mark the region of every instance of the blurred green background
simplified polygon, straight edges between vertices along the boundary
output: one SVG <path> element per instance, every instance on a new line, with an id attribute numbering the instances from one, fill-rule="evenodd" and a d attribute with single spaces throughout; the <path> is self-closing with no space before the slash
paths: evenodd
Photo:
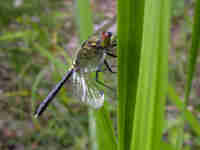
<path id="1" fill-rule="evenodd" d="M 36 106 L 47 94 L 52 88 L 61 78 L 63 72 L 66 72 L 71 63 L 72 56 L 74 55 L 74 49 L 79 47 L 79 34 L 77 25 L 78 23 L 76 15 L 76 1 L 70 0 L 7 0 L 0 3 L 0 150 L 22 150 L 63 149 L 84 150 L 89 149 L 88 126 L 88 113 L 87 108 L 76 101 L 67 96 L 66 89 L 62 89 L 57 99 L 39 120 L 33 119 L 33 113 Z M 184 1 L 180 0 L 172 1 L 171 51 L 169 57 L 169 81 L 175 85 L 179 95 L 183 97 L 183 87 L 185 79 L 187 46 L 184 42 L 186 41 L 190 42 L 191 38 L 193 1 L 189 0 L 185 1 L 186 4 L 184 8 Z M 95 31 L 105 24 L 111 24 L 108 30 L 115 32 L 116 28 L 116 22 L 110 22 L 116 15 L 116 0 L 91 0 L 91 6 L 93 13 L 93 20 Z M 180 123 L 177 117 L 177 108 L 168 102 L 166 117 L 168 124 L 166 124 L 166 133 L 164 137 L 169 141 L 173 142 L 176 135 L 176 124 Z M 197 68 L 194 84 L 195 89 L 192 94 L 190 103 L 191 105 L 191 111 L 198 107 L 200 103 L 198 99 L 200 90 L 199 70 Z M 188 145 L 194 150 L 200 148 L 200 141 L 192 131 L 188 128 L 185 133 L 186 139 L 188 136 Z M 116 108 L 110 108 L 113 120 L 116 120 Z M 198 109 L 194 112 L 195 116 L 200 114 Z"/>

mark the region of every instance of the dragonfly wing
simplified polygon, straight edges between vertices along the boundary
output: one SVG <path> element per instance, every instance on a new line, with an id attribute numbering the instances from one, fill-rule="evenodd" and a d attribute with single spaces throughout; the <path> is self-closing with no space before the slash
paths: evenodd
<path id="1" fill-rule="evenodd" d="M 73 76 L 73 95 L 84 103 L 94 108 L 101 108 L 99 107 L 103 106 L 104 100 L 104 94 L 103 90 L 101 90 L 92 83 L 94 82 L 91 82 L 91 78 L 89 79 L 86 75 L 78 73 L 74 73 Z"/>

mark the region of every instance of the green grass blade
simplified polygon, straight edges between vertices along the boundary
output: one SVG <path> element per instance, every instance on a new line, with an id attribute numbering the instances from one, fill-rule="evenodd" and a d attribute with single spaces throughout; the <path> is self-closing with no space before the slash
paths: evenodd
<path id="1" fill-rule="evenodd" d="M 144 0 L 136 1 L 138 0 L 118 0 L 118 11 L 117 15 L 118 23 L 117 21 L 118 27 L 117 31 L 118 39 L 118 137 L 119 135 L 118 148 L 120 150 L 128 150 L 130 147 L 132 132 L 133 122 L 133 118 L 136 96 L 137 84 L 138 78 L 139 66 L 140 52 L 142 36 L 142 32 L 144 5 Z"/>
<path id="2" fill-rule="evenodd" d="M 179 137 L 178 135 L 176 146 L 177 150 L 181 150 L 184 142 L 184 137 L 183 139 L 184 134 L 184 130 L 185 118 L 184 112 L 186 111 L 188 105 L 189 99 L 190 94 L 192 85 L 192 80 L 194 75 L 195 69 L 198 53 L 200 42 L 200 6 L 200 1 L 198 0 L 196 2 L 194 18 L 194 20 L 192 36 L 192 43 L 191 48 L 189 52 L 188 63 L 187 74 L 187 78 L 185 90 L 185 94 L 184 99 L 183 108 L 181 116 L 182 124 L 181 122 L 181 127 L 179 133 Z"/>
<path id="3" fill-rule="evenodd" d="M 192 130 L 199 136 L 200 136 L 200 126 L 199 122 L 192 113 L 193 112 L 191 112 L 186 109 L 184 112 L 185 119 L 187 120 Z M 183 102 L 179 97 L 172 86 L 170 84 L 168 88 L 168 92 L 169 100 L 173 103 L 174 103 L 179 110 L 183 110 L 184 106 Z"/>
<path id="4" fill-rule="evenodd" d="M 80 41 L 87 40 L 89 36 L 93 33 L 93 29 L 92 12 L 90 6 L 89 0 L 84 0 L 86 1 L 81 0 L 77 0 L 77 5 L 76 5 L 77 7 L 76 11 L 77 15 L 76 14 L 77 18 L 77 22 L 79 29 L 80 37 Z"/>
<path id="5" fill-rule="evenodd" d="M 167 143 L 162 141 L 161 144 L 162 150 L 175 150 L 175 148 L 171 145 Z"/>
<path id="6" fill-rule="evenodd" d="M 102 149 L 112 150 L 116 150 L 117 148 L 117 144 L 116 139 L 114 135 L 114 129 L 112 127 L 112 122 L 109 116 L 109 112 L 108 112 L 105 104 L 104 107 L 101 108 L 96 111 L 94 111 L 94 113 L 96 120 L 96 124 L 98 140 L 99 140 L 98 142 L 99 150 Z M 105 133 L 106 132 L 108 133 Z"/>
<path id="7" fill-rule="evenodd" d="M 89 112 L 90 123 L 91 147 L 92 150 L 100 149 L 107 150 L 116 150 L 116 142 L 114 134 L 114 130 L 113 130 L 111 122 L 107 111 L 105 107 L 102 108 L 98 110 L 92 110 L 92 108 Z M 93 30 L 92 17 L 91 15 L 92 13 L 90 9 L 90 4 L 88 0 L 78 0 L 77 3 L 77 21 L 79 26 L 80 36 L 81 41 L 85 40 L 91 35 Z M 95 120 L 95 122 L 92 121 Z"/>
<path id="8" fill-rule="evenodd" d="M 200 1 L 198 0 L 196 2 L 196 4 L 194 20 L 192 36 L 192 43 L 191 48 L 189 52 L 188 63 L 187 82 L 185 92 L 185 102 L 187 106 L 189 98 L 189 97 L 192 85 L 192 81 L 195 71 L 196 64 L 197 60 L 198 52 L 200 45 L 200 14 Z"/>
<path id="9" fill-rule="evenodd" d="M 136 109 L 134 121 L 132 142 L 131 149 L 134 150 L 158 150 L 162 149 L 160 144 L 163 130 L 164 110 L 167 89 L 168 73 L 168 63 L 169 31 L 170 5 L 170 1 L 150 0 L 145 1 L 145 10 L 143 30 L 143 39 L 140 62 L 140 68 L 138 85 L 137 98 Z"/>
<path id="10" fill-rule="evenodd" d="M 28 30 L 23 32 L 21 31 L 17 32 L 13 33 L 14 32 L 7 32 L 3 33 L 0 37 L 0 41 L 10 41 L 15 40 L 21 38 L 25 38 L 29 35 L 28 34 L 32 33 Z"/>
<path id="11" fill-rule="evenodd" d="M 41 55 L 45 57 L 53 63 L 58 69 L 63 70 L 63 68 L 66 68 L 66 65 L 60 60 L 55 58 L 55 56 L 50 53 L 52 52 L 47 51 L 46 48 L 42 47 L 35 43 L 34 45 L 35 47 L 34 51 L 35 50 L 39 51 Z"/>
<path id="12" fill-rule="evenodd" d="M 37 76 L 34 83 L 33 82 L 32 91 L 32 100 L 35 100 L 36 98 L 37 88 L 41 81 L 44 76 L 45 71 L 41 71 Z M 35 106 L 32 107 L 35 108 Z M 35 103 L 35 102 L 34 101 L 34 103 Z"/>
<path id="13" fill-rule="evenodd" d="M 79 30 L 80 43 L 85 40 L 91 35 L 93 31 L 93 27 L 91 11 L 90 6 L 89 0 L 84 1 L 80 0 L 77 0 L 76 3 L 76 20 Z M 94 113 L 92 109 L 89 109 L 89 114 L 88 112 L 89 118 L 89 141 L 91 149 L 98 150 L 97 140 L 96 129 L 96 122 L 93 120 L 95 120 Z"/>

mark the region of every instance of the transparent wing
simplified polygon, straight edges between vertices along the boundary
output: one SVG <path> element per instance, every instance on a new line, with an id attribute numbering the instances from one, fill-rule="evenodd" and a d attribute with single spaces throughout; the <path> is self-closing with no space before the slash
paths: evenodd
<path id="1" fill-rule="evenodd" d="M 79 73 L 75 72 L 73 75 L 73 91 L 73 95 L 82 102 L 94 108 L 101 108 L 99 107 L 103 106 L 104 100 L 104 94 L 103 90 L 101 90 L 96 86 L 95 85 L 91 80 L 87 74 Z"/>

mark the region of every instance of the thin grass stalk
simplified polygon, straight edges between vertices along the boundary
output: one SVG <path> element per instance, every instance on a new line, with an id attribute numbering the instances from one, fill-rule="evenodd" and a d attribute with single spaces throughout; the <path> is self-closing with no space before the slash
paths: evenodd
<path id="1" fill-rule="evenodd" d="M 116 148 L 117 146 L 113 128 L 112 125 L 111 119 L 109 118 L 109 114 L 106 109 L 106 105 L 98 110 L 89 109 L 89 123 L 90 133 L 91 149 L 94 150 L 102 149 L 105 150 L 116 150 Z M 93 28 L 92 19 L 92 12 L 91 12 L 89 0 L 77 0 L 77 21 L 79 26 L 80 36 L 80 40 L 82 41 L 88 39 L 89 36 L 92 35 Z"/>
<path id="2" fill-rule="evenodd" d="M 196 0 L 196 3 L 194 13 L 194 17 L 193 22 L 194 20 L 192 35 L 192 43 L 191 47 L 189 51 L 188 61 L 187 70 L 187 77 L 185 91 L 183 106 L 183 109 L 181 115 L 181 126 L 178 137 L 177 136 L 176 148 L 177 150 L 181 150 L 183 146 L 184 140 L 184 127 L 186 122 L 185 121 L 185 113 L 183 112 L 186 112 L 188 104 L 189 104 L 189 97 L 191 92 L 192 84 L 192 80 L 194 76 L 197 59 L 200 42 L 200 5 L 200 1 L 198 0 Z"/>
<path id="3" fill-rule="evenodd" d="M 112 126 L 112 122 L 109 116 L 109 113 L 107 109 L 107 104 L 104 104 L 104 106 L 96 111 L 94 111 L 94 115 L 96 120 L 97 136 L 98 142 L 98 149 L 101 150 L 101 149 L 106 150 L 116 150 L 117 148 L 117 143 L 116 138 L 114 134 L 114 130 Z"/>
<path id="4" fill-rule="evenodd" d="M 189 124 L 193 132 L 199 136 L 200 136 L 200 125 L 197 117 L 196 116 L 195 117 L 193 113 L 186 109 L 184 112 L 185 119 L 185 121 L 186 119 Z M 181 100 L 174 88 L 173 89 L 172 85 L 169 85 L 168 88 L 168 93 L 169 99 L 179 110 L 179 111 L 183 110 L 184 107 L 183 100 Z"/>
<path id="5" fill-rule="evenodd" d="M 85 0 L 84 2 L 81 0 L 77 0 L 76 3 L 76 17 L 77 17 L 76 19 L 79 30 L 80 43 L 85 40 L 87 40 L 90 35 L 92 34 L 93 30 L 93 25 L 91 12 L 89 0 Z M 97 145 L 96 130 L 96 124 L 93 113 L 93 110 L 89 109 L 89 114 L 88 112 L 89 120 L 89 141 L 91 148 L 92 149 L 96 150 L 98 149 Z"/>

